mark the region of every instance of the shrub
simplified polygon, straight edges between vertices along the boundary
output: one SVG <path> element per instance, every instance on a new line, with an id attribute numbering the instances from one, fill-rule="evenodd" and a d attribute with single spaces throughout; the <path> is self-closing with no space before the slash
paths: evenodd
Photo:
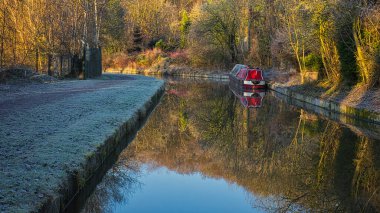
<path id="1" fill-rule="evenodd" d="M 171 53 L 170 52 L 169 56 L 172 60 L 172 63 L 175 64 L 188 64 L 190 59 L 189 58 L 187 52 L 183 51 L 176 51 Z"/>
<path id="2" fill-rule="evenodd" d="M 102 59 L 104 68 L 106 69 L 109 68 L 123 68 L 129 66 L 129 64 L 134 60 L 125 53 L 116 53 L 114 54 L 105 54 Z"/>
<path id="3" fill-rule="evenodd" d="M 322 58 L 321 57 L 316 55 L 312 53 L 312 54 L 307 55 L 305 58 L 305 66 L 307 70 L 316 72 L 320 72 L 322 70 L 323 66 Z"/>
<path id="4" fill-rule="evenodd" d="M 165 42 L 161 39 L 155 43 L 155 47 L 156 49 L 165 50 L 167 49 L 167 44 L 166 46 Z"/>
<path id="5" fill-rule="evenodd" d="M 166 55 L 161 49 L 155 48 L 151 50 L 146 50 L 146 51 L 138 55 L 137 55 L 135 59 L 138 65 L 142 67 L 149 67 L 157 61 L 162 59 L 162 58 L 166 57 Z"/>
<path id="6" fill-rule="evenodd" d="M 116 55 L 113 60 L 113 65 L 117 68 L 122 68 L 128 66 L 131 61 L 131 59 L 129 58 L 127 54 L 123 53 L 120 53 Z"/>

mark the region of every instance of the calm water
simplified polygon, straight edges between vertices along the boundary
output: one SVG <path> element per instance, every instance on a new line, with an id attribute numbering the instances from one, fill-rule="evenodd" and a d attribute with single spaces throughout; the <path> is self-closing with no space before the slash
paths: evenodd
<path id="1" fill-rule="evenodd" d="M 310 112 L 286 104 L 276 94 L 259 92 L 254 94 L 248 94 L 251 98 L 230 90 L 225 83 L 198 81 L 169 81 L 167 93 L 136 138 L 120 156 L 119 160 L 103 179 L 86 203 L 83 212 L 278 212 L 306 211 L 339 212 L 380 212 L 380 127 L 368 125 L 366 127 L 343 124 L 320 117 Z"/>

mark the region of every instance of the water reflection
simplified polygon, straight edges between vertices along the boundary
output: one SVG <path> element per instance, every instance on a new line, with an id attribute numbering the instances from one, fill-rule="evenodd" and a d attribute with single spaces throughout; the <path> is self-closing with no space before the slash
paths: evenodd
<path id="1" fill-rule="evenodd" d="M 260 109 L 256 110 L 243 107 L 233 93 L 229 91 L 228 85 L 219 83 L 195 82 L 172 82 L 168 86 L 168 92 L 144 128 L 133 142 L 120 156 L 120 160 L 105 178 L 88 202 L 85 212 L 107 212 L 116 206 L 133 198 L 133 193 L 139 186 L 139 171 L 145 165 L 159 168 L 164 167 L 178 174 L 188 175 L 199 173 L 208 178 L 219 179 L 244 187 L 251 197 L 250 205 L 254 208 L 259 208 L 265 211 L 316 211 L 373 212 L 380 211 L 380 140 L 374 135 L 368 136 L 363 128 L 349 128 L 334 121 L 323 119 L 306 111 L 288 105 L 271 94 L 266 95 Z M 193 205 L 189 202 L 180 205 Z M 209 200 L 204 200 L 206 207 Z M 147 206 L 151 201 L 145 200 Z"/>
<path id="2" fill-rule="evenodd" d="M 266 93 L 266 90 L 264 89 L 252 89 L 248 90 L 240 88 L 238 88 L 232 84 L 230 82 L 229 87 L 230 89 L 236 97 L 241 103 L 245 108 L 260 108 L 262 105 L 262 103 Z"/>
<path id="3" fill-rule="evenodd" d="M 131 159 L 126 160 L 121 158 L 119 160 L 107 174 L 88 200 L 82 212 L 89 212 L 93 213 L 100 212 L 113 212 L 113 203 L 124 204 L 128 203 L 129 198 L 141 187 L 141 182 L 139 181 L 140 175 L 140 164 L 135 161 Z"/>

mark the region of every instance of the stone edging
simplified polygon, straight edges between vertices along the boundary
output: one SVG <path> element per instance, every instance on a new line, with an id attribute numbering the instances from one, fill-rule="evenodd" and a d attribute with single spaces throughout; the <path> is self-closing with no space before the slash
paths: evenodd
<path id="1" fill-rule="evenodd" d="M 165 91 L 165 84 L 163 84 L 156 92 L 139 110 L 135 112 L 133 116 L 121 126 L 94 152 L 87 157 L 86 162 L 82 167 L 82 169 L 72 174 L 68 174 L 67 179 L 63 181 L 63 183 L 57 191 L 57 195 L 44 203 L 38 212 L 62 212 L 67 211 L 67 207 L 88 183 L 93 176 L 97 173 L 98 169 L 102 167 L 103 164 L 114 152 L 122 144 L 126 146 L 134 137 L 145 122 L 151 113 L 158 104 Z"/>
<path id="2" fill-rule="evenodd" d="M 276 92 L 280 93 L 289 97 L 324 109 L 337 113 L 343 114 L 346 116 L 367 121 L 373 123 L 380 124 L 380 113 L 379 113 L 365 109 L 361 109 L 345 105 L 334 101 L 326 100 L 306 95 L 293 91 L 290 88 L 278 86 L 274 84 L 269 84 L 268 87 Z"/>
<path id="3" fill-rule="evenodd" d="M 227 74 L 193 74 L 176 73 L 172 74 L 169 74 L 169 76 L 176 76 L 192 78 L 196 78 L 211 79 L 226 80 L 230 79 L 229 78 Z"/>
<path id="4" fill-rule="evenodd" d="M 150 72 L 130 72 L 128 73 L 122 73 L 125 74 L 135 74 L 151 76 L 167 76 L 180 77 L 193 78 L 212 79 L 223 80 L 227 80 L 229 79 L 228 74 L 207 74 L 189 73 L 170 73 L 154 72 L 148 73 Z M 113 73 L 111 72 L 105 72 L 108 73 Z"/>

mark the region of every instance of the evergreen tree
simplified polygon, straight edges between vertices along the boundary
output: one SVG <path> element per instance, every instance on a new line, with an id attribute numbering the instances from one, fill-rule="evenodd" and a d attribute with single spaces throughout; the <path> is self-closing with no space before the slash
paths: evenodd
<path id="1" fill-rule="evenodd" d="M 142 46 L 143 38 L 142 33 L 139 27 L 135 27 L 133 33 L 133 40 L 134 46 L 133 50 L 136 51 L 140 51 L 142 50 Z"/>
<path id="2" fill-rule="evenodd" d="M 186 10 L 183 10 L 182 13 L 182 18 L 180 24 L 180 29 L 181 35 L 180 46 L 181 48 L 185 48 L 187 44 L 187 38 L 191 24 L 190 19 Z"/>

